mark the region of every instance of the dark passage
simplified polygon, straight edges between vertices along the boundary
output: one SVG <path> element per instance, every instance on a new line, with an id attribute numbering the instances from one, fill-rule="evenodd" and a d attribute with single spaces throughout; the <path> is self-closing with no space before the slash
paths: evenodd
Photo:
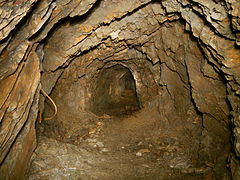
<path id="1" fill-rule="evenodd" d="M 99 73 L 94 85 L 91 102 L 91 111 L 96 114 L 99 115 L 107 114 L 113 116 L 122 116 L 131 114 L 140 108 L 140 104 L 137 97 L 135 81 L 129 69 L 121 65 L 116 65 L 109 68 L 104 69 Z"/>

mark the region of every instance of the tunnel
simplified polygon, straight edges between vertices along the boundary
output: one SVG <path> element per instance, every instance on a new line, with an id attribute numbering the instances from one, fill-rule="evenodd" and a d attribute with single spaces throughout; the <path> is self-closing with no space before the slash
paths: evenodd
<path id="1" fill-rule="evenodd" d="M 107 114 L 113 116 L 118 116 L 130 114 L 139 109 L 140 107 L 139 101 L 137 95 L 136 86 L 134 78 L 132 74 L 129 69 L 121 65 L 117 65 L 104 69 L 99 73 L 93 88 L 93 93 L 91 98 L 92 104 L 90 110 L 94 113 L 101 116 L 104 114 Z"/>
<path id="2" fill-rule="evenodd" d="M 236 1 L 224 1 L 144 0 L 122 1 L 110 0 L 31 0 L 27 1 L 11 0 L 9 1 L 0 1 L 0 101 L 0 180 L 17 179 L 149 179 L 230 180 L 240 180 L 240 97 L 239 65 L 240 53 L 240 26 L 239 13 L 240 3 Z"/>

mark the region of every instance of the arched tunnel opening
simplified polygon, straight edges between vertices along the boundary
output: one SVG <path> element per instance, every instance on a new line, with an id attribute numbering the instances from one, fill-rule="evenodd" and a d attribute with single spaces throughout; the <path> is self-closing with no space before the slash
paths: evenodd
<path id="1" fill-rule="evenodd" d="M 52 90 L 50 96 L 58 107 L 58 113 L 52 120 L 37 124 L 40 146 L 47 146 L 46 138 L 53 138 L 59 140 L 54 143 L 54 152 L 60 144 L 68 143 L 96 153 L 95 158 L 102 158 L 110 164 L 105 166 L 97 160 L 93 162 L 97 167 L 98 172 L 105 172 L 102 168 L 112 169 L 117 174 L 111 174 L 111 178 L 120 176 L 116 170 L 119 158 L 126 162 L 122 167 L 120 177 L 129 177 L 136 173 L 138 177 L 146 177 L 153 178 L 158 177 L 160 172 L 162 177 L 166 178 L 170 174 L 175 177 L 200 179 L 210 172 L 219 176 L 225 176 L 229 173 L 225 166 L 226 158 L 231 146 L 229 142 L 230 134 L 228 123 L 229 106 L 226 101 L 226 94 L 224 82 L 220 75 L 206 62 L 197 42 L 183 31 L 181 35 L 177 35 L 179 40 L 173 43 L 178 44 L 175 53 L 168 55 L 175 60 L 169 60 L 165 63 L 158 63 L 154 64 L 144 52 L 144 46 L 131 48 L 127 47 L 121 48 L 121 43 L 110 40 L 102 41 L 102 44 L 75 59 L 58 78 Z M 55 112 L 52 104 L 47 98 L 45 101 L 43 117 L 49 117 Z M 172 34 L 182 28 L 181 23 L 175 22 L 168 29 Z M 158 32 L 162 37 L 167 36 L 165 26 Z M 67 148 L 64 155 L 68 152 L 73 156 L 80 156 Z M 151 40 L 156 41 L 158 35 L 153 35 Z M 153 169 L 140 166 L 144 163 Z M 48 47 L 44 53 L 48 58 Z M 135 160 L 142 162 L 134 165 Z M 190 45 L 182 43 L 187 40 Z M 39 149 L 38 153 L 46 153 Z M 160 48 L 165 46 L 164 41 Z M 130 172 L 128 166 L 133 168 Z M 163 171 L 158 171 L 160 166 Z M 113 53 L 110 57 L 107 53 Z M 204 90 L 202 84 L 206 85 Z M 89 155 L 83 153 L 84 157 Z M 49 66 L 47 61 L 45 66 Z M 37 158 L 35 162 L 41 160 Z M 34 176 L 34 166 L 32 171 Z"/>
<path id="2" fill-rule="evenodd" d="M 119 1 L 113 0 L 63 0 L 31 0 L 26 2 L 18 1 L 0 1 L 1 22 L 0 43 L 0 180 L 11 179 L 165 179 L 213 180 L 217 179 L 240 180 L 240 111 L 239 107 L 240 101 L 239 61 L 240 57 L 239 20 L 239 1 L 200 1 L 166 0 L 162 1 L 148 0 Z"/>
<path id="3" fill-rule="evenodd" d="M 90 111 L 96 114 L 101 116 L 107 114 L 113 116 L 120 116 L 129 115 L 140 109 L 140 103 L 137 94 L 135 81 L 133 76 L 129 69 L 121 65 L 115 65 L 102 70 L 99 73 L 93 88 L 93 93 L 91 99 L 91 104 Z"/>

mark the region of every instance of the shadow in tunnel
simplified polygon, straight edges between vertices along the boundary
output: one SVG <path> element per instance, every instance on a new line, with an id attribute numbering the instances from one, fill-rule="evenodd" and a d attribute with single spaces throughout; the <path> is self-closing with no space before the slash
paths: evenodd
<path id="1" fill-rule="evenodd" d="M 94 113 L 98 115 L 102 115 L 107 114 L 113 116 L 119 117 L 132 114 L 134 112 L 140 109 L 140 104 L 137 96 L 136 87 L 135 81 L 133 76 L 129 69 L 121 65 L 114 65 L 114 66 L 104 69 L 99 73 L 93 86 L 94 86 L 91 101 L 91 105 L 90 110 Z"/>

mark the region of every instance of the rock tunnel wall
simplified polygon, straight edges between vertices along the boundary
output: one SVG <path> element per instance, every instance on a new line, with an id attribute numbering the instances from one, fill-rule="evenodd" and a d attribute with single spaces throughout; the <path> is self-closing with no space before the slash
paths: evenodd
<path id="1" fill-rule="evenodd" d="M 240 84 L 240 3 L 236 0 L 215 1 L 177 0 L 153 1 L 149 0 L 121 1 L 107 0 L 103 1 L 85 0 L 81 1 L 73 0 L 60 1 L 48 0 L 22 1 L 0 1 L 1 22 L 0 47 L 0 171 L 1 179 L 22 179 L 27 169 L 29 160 L 36 145 L 35 124 L 39 109 L 45 110 L 44 115 L 49 115 L 53 111 L 45 101 L 45 97 L 40 94 L 40 89 L 45 90 L 53 99 L 58 107 L 58 113 L 53 122 L 46 122 L 45 127 L 48 135 L 66 138 L 76 131 L 75 126 L 86 112 L 102 116 L 114 115 L 114 112 L 105 111 L 109 107 L 117 104 L 118 97 L 122 97 L 121 108 L 126 114 L 137 111 L 143 107 L 150 107 L 157 104 L 161 120 L 166 128 L 171 124 L 178 126 L 184 121 L 188 130 L 195 133 L 189 136 L 200 136 L 199 143 L 193 142 L 189 151 L 196 154 L 202 160 L 214 164 L 214 170 L 223 169 L 228 165 L 233 178 L 237 179 L 240 175 L 240 131 L 240 110 L 239 106 Z M 110 77 L 106 75 L 107 70 L 111 74 L 115 74 L 112 80 L 119 81 L 123 77 L 122 83 L 118 85 L 109 82 L 107 88 L 101 91 L 96 87 L 104 86 L 99 79 Z M 106 102 L 104 107 L 98 99 L 100 94 L 113 100 Z M 215 175 L 222 178 L 227 170 Z M 132 87 L 126 88 L 123 84 L 127 85 L 127 77 Z M 127 98 L 123 95 L 126 90 L 130 91 Z M 110 92 L 105 96 L 104 91 Z M 65 120 L 71 118 L 71 122 Z"/>

